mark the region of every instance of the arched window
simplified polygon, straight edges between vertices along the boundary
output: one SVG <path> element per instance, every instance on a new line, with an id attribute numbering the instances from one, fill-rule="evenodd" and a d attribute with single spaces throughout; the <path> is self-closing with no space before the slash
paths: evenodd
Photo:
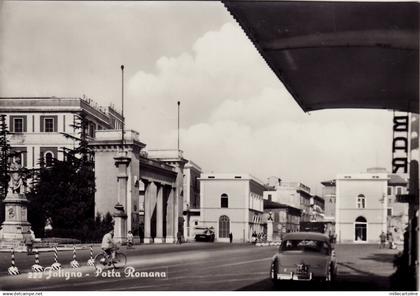
<path id="1" fill-rule="evenodd" d="M 229 237 L 230 229 L 230 220 L 228 216 L 222 215 L 219 219 L 219 238 L 227 238 Z"/>
<path id="2" fill-rule="evenodd" d="M 53 164 L 53 162 L 54 156 L 52 152 L 48 151 L 49 152 L 46 152 L 44 156 L 45 158 L 45 166 L 48 167 L 52 166 Z"/>
<path id="3" fill-rule="evenodd" d="M 363 194 L 359 194 L 357 198 L 357 208 L 361 209 L 366 207 L 366 203 L 365 196 Z"/>
<path id="4" fill-rule="evenodd" d="M 355 223 L 355 241 L 367 241 L 367 221 L 364 217 L 360 216 L 356 218 Z"/>
<path id="5" fill-rule="evenodd" d="M 224 194 L 221 195 L 221 208 L 228 208 L 228 195 L 224 193 Z"/>

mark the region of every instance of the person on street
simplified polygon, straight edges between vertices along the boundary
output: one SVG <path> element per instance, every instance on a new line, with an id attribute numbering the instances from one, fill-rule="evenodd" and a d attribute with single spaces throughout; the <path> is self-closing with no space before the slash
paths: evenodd
<path id="1" fill-rule="evenodd" d="M 386 242 L 386 233 L 385 235 L 384 231 L 382 231 L 379 237 L 380 239 L 380 244 L 379 248 L 385 248 Z"/>
<path id="2" fill-rule="evenodd" d="M 177 234 L 177 243 L 182 244 L 182 235 L 181 231 L 178 231 Z"/>
<path id="3" fill-rule="evenodd" d="M 132 248 L 133 244 L 133 235 L 130 229 L 127 234 L 127 248 Z"/>
<path id="4" fill-rule="evenodd" d="M 229 240 L 231 244 L 233 240 L 233 235 L 231 231 L 229 234 Z"/>
<path id="5" fill-rule="evenodd" d="M 114 230 L 112 229 L 104 235 L 102 241 L 101 248 L 104 250 L 108 257 L 108 259 L 110 255 L 113 261 L 115 258 L 116 247 L 113 239 L 114 235 Z"/>
<path id="6" fill-rule="evenodd" d="M 27 255 L 32 255 L 33 253 L 33 244 L 36 239 L 35 240 L 35 235 L 32 229 L 29 229 L 29 231 L 28 235 L 25 236 L 25 244 L 27 248 Z"/>
<path id="7" fill-rule="evenodd" d="M 395 243 L 395 235 L 394 231 L 391 231 L 390 234 L 389 247 L 390 249 L 394 249 L 396 248 Z"/>

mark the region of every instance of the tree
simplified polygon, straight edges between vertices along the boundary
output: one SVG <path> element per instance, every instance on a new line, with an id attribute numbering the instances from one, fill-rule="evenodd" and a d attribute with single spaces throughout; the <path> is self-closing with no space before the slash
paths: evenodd
<path id="1" fill-rule="evenodd" d="M 1 204 L 0 209 L 0 223 L 4 221 L 5 218 L 4 213 L 5 210 L 3 201 L 7 195 L 7 191 L 9 179 L 8 171 L 8 160 L 10 152 L 10 146 L 7 137 L 9 133 L 6 121 L 6 115 L 2 114 L 0 116 L 0 200 Z"/>
<path id="2" fill-rule="evenodd" d="M 53 229 L 50 235 L 65 237 L 76 238 L 85 241 L 89 239 L 91 231 L 94 227 L 94 204 L 95 184 L 93 154 L 92 150 L 88 147 L 88 143 L 86 139 L 86 132 L 84 127 L 87 125 L 85 116 L 81 114 L 78 126 L 80 138 L 70 135 L 64 135 L 77 140 L 79 144 L 75 149 L 63 151 L 65 155 L 63 162 L 54 158 L 52 166 L 48 167 L 42 164 L 38 174 L 38 180 L 31 193 L 27 194 L 30 202 L 28 208 L 28 218 L 32 225 L 35 232 L 42 236 L 44 232 L 45 220 L 51 217 Z"/>

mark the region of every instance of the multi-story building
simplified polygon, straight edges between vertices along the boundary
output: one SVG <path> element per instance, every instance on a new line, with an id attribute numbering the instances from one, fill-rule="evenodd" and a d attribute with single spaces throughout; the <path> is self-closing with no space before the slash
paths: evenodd
<path id="1" fill-rule="evenodd" d="M 270 199 L 264 199 L 264 210 L 266 221 L 270 215 L 273 222 L 273 232 L 272 236 L 274 241 L 281 240 L 285 233 L 299 231 L 300 229 L 301 210 L 297 208 L 287 205 L 275 202 Z"/>
<path id="2" fill-rule="evenodd" d="M 312 196 L 310 192 L 310 188 L 302 183 L 298 182 L 282 182 L 279 178 L 278 181 L 273 184 L 269 184 L 271 188 L 269 191 L 264 192 L 264 199 L 267 200 L 271 199 L 274 203 L 275 202 L 297 208 L 302 210 L 301 217 L 301 221 L 304 222 L 310 221 L 311 217 L 311 200 Z"/>
<path id="3" fill-rule="evenodd" d="M 408 182 L 400 176 L 395 174 L 390 174 L 389 176 L 387 194 L 388 201 L 387 214 L 387 226 L 388 232 L 394 232 L 394 239 L 397 241 L 403 241 L 403 235 L 408 225 L 408 204 L 404 203 L 398 202 L 398 198 L 400 195 L 404 195 L 408 193 L 407 188 Z"/>
<path id="4" fill-rule="evenodd" d="M 368 242 L 378 242 L 381 232 L 387 232 L 387 214 L 388 202 L 387 195 L 388 179 L 388 174 L 384 172 L 371 171 L 367 173 L 349 174 L 343 174 L 337 175 L 336 182 L 336 233 L 338 242 L 355 242 L 359 243 Z"/>
<path id="5" fill-rule="evenodd" d="M 324 221 L 325 203 L 324 199 L 321 197 L 317 195 L 313 195 L 310 201 L 311 206 L 310 211 L 310 221 L 313 222 L 319 222 Z"/>
<path id="6" fill-rule="evenodd" d="M 327 180 L 320 183 L 323 185 L 322 192 L 322 196 L 324 200 L 325 209 L 324 214 L 324 221 L 335 222 L 336 199 L 336 181 L 334 180 Z"/>
<path id="7" fill-rule="evenodd" d="M 215 228 L 216 241 L 229 241 L 229 234 L 232 233 L 234 241 L 241 242 L 246 242 L 251 240 L 252 232 L 263 233 L 263 193 L 265 188 L 262 182 L 248 174 L 201 174 L 200 181 L 200 225 Z"/>
<path id="8" fill-rule="evenodd" d="M 83 98 L 34 97 L 9 97 L 7 98 L 0 98 L 0 114 L 6 114 L 6 120 L 10 132 L 9 139 L 12 151 L 21 154 L 22 165 L 28 168 L 38 168 L 41 162 L 48 166 L 54 158 L 62 160 L 64 156 L 63 149 L 71 149 L 78 145 L 75 139 L 80 138 L 80 130 L 76 127 L 80 120 L 80 115 L 84 114 L 86 122 L 86 135 L 88 140 L 95 138 L 95 130 L 120 129 L 122 125 L 122 115 L 112 107 L 103 108 L 99 106 L 89 99 Z"/>

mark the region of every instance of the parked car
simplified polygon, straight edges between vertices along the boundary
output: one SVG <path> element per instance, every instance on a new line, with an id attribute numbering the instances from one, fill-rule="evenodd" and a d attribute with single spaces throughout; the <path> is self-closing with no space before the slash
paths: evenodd
<path id="1" fill-rule="evenodd" d="M 332 247 L 328 236 L 320 233 L 312 232 L 295 232 L 284 235 L 279 251 L 272 258 L 270 270 L 270 277 L 275 284 L 282 280 L 301 281 L 312 281 L 331 282 L 336 278 L 337 268 L 335 251 Z"/>
<path id="2" fill-rule="evenodd" d="M 214 242 L 215 238 L 215 234 L 213 228 L 203 227 L 195 227 L 195 240 L 198 241 L 203 241 Z"/>

